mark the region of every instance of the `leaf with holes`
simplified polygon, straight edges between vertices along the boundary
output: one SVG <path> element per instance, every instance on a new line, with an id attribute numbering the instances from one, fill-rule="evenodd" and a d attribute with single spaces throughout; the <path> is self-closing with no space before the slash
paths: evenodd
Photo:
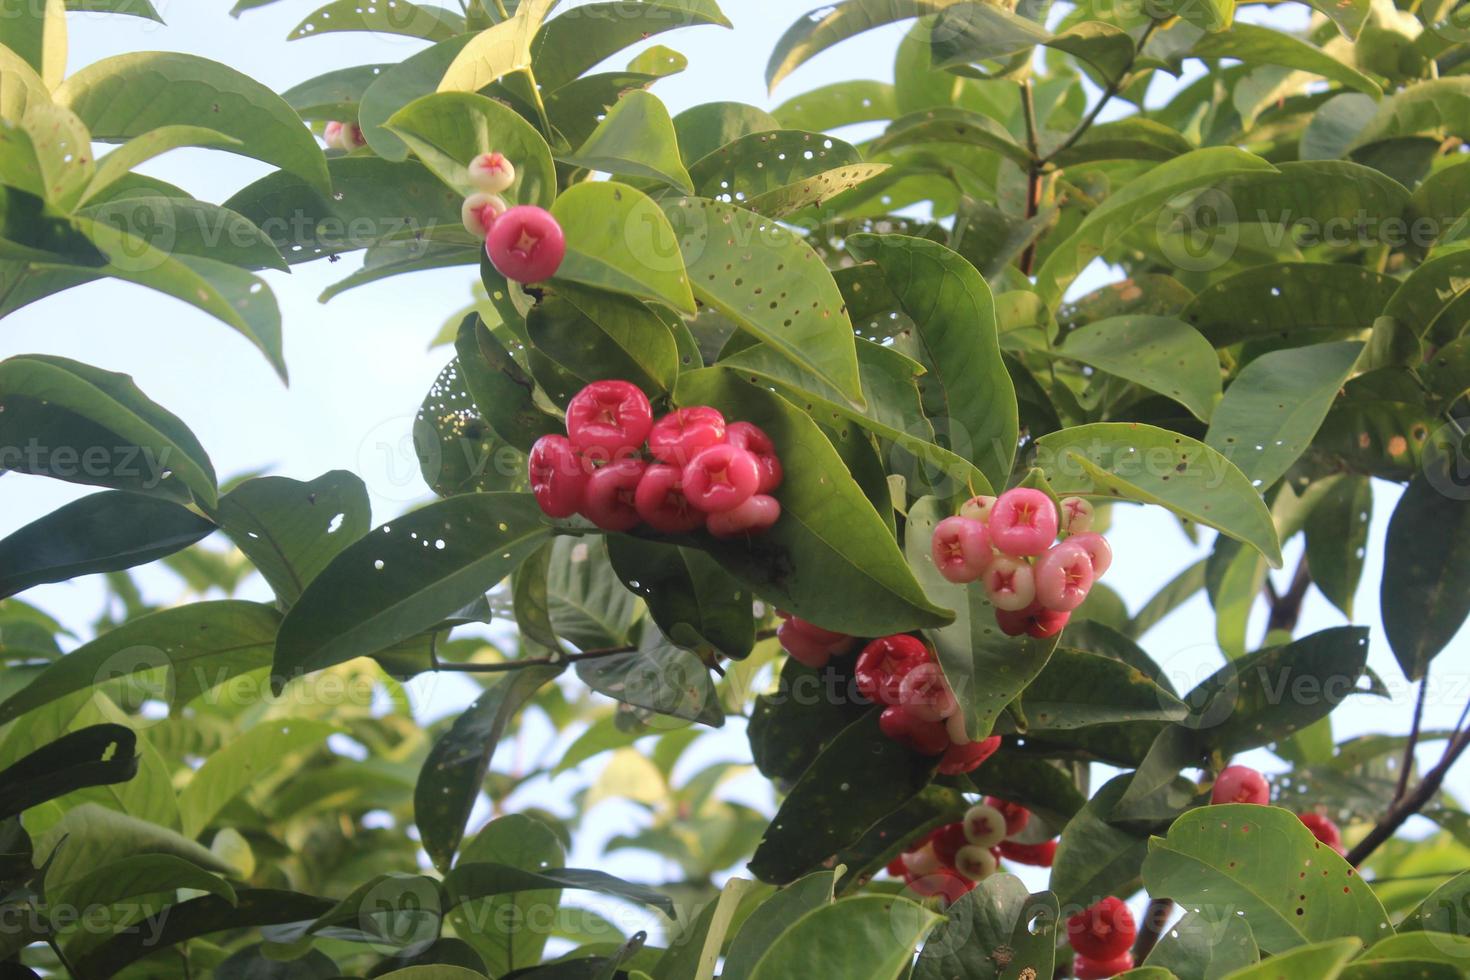
<path id="1" fill-rule="evenodd" d="M 414 447 L 422 478 L 438 496 L 449 497 L 462 493 L 507 490 L 524 484 L 524 462 L 519 453 L 505 443 L 483 417 L 468 389 L 465 371 L 456 356 L 441 372 L 420 406 L 413 428 Z"/>
<path id="2" fill-rule="evenodd" d="M 684 257 L 680 253 L 677 234 L 658 204 L 642 192 L 622 183 L 601 181 L 577 183 L 558 198 L 551 212 L 561 224 L 567 239 L 567 255 L 556 275 L 560 279 L 662 303 L 681 313 L 693 314 L 696 309 Z"/>
<path id="3" fill-rule="evenodd" d="M 1218 348 L 1246 341 L 1259 341 L 1282 347 L 1289 343 L 1314 343 L 1351 339 L 1370 327 L 1399 286 L 1399 281 L 1379 273 L 1347 264 L 1303 263 L 1273 263 L 1242 271 L 1202 290 L 1186 308 L 1181 317 L 1198 329 Z"/>
<path id="4" fill-rule="evenodd" d="M 912 980 L 949 980 L 960 977 L 970 980 L 999 980 L 1003 977 L 1053 977 L 1061 924 L 1061 911 L 1056 896 L 1050 892 L 1031 895 L 1023 882 L 1010 874 L 997 874 L 986 879 L 946 909 L 946 921 L 928 937 L 913 969 Z"/>
<path id="5" fill-rule="evenodd" d="M 518 450 L 527 453 L 542 435 L 565 433 L 564 423 L 541 407 L 534 399 L 535 382 L 524 371 L 499 338 L 487 328 L 477 315 L 471 313 L 460 325 L 455 344 L 465 385 L 481 415 L 496 434 Z"/>
<path id="6" fill-rule="evenodd" d="M 1260 962 L 1260 954 L 1249 927 L 1242 918 L 1222 910 L 1208 908 L 1197 912 L 1188 912 L 1164 934 L 1146 960 L 1146 965 L 1169 970 L 1177 976 L 1189 976 L 1212 980 Z"/>
<path id="7" fill-rule="evenodd" d="M 1220 364 L 1212 345 L 1197 330 L 1181 320 L 1169 317 L 1143 316 L 1124 316 L 1095 321 L 1070 332 L 1055 353 L 1133 382 L 1165 395 L 1184 405 L 1196 417 L 1208 422 L 1221 396 Z"/>
<path id="8" fill-rule="evenodd" d="M 399 35 L 435 42 L 447 40 L 465 32 L 464 17 L 441 8 L 416 4 L 408 0 L 368 0 L 334 0 L 309 14 L 290 33 L 287 40 L 296 40 L 340 32 L 363 32 L 379 35 Z"/>
<path id="9" fill-rule="evenodd" d="M 659 181 L 687 193 L 693 193 L 694 186 L 680 156 L 677 138 L 670 115 L 660 100 L 647 91 L 636 90 L 627 94 L 610 109 L 594 131 L 574 153 L 560 155 L 562 162 L 594 171 Z"/>
<path id="10" fill-rule="evenodd" d="M 717 728 L 724 725 L 724 713 L 708 667 L 698 655 L 671 642 L 656 629 L 645 629 L 636 651 L 579 661 L 576 666 L 577 675 L 588 687 L 617 701 L 659 714 L 696 722 Z"/>
<path id="11" fill-rule="evenodd" d="M 728 574 L 712 557 L 698 550 L 625 536 L 608 537 L 607 546 L 612 565 L 629 589 L 644 600 L 655 623 L 674 642 L 690 649 L 709 644 L 724 657 L 739 660 L 749 655 L 755 641 L 752 594 Z"/>

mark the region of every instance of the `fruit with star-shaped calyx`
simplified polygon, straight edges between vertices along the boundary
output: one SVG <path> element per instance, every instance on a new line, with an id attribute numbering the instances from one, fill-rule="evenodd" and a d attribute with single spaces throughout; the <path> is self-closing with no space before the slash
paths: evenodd
<path id="1" fill-rule="evenodd" d="M 1217 778 L 1211 793 L 1212 804 L 1235 803 L 1266 805 L 1270 800 L 1270 787 L 1263 775 L 1249 766 L 1231 765 L 1222 770 Z"/>
<path id="2" fill-rule="evenodd" d="M 486 252 L 492 264 L 506 279 L 520 283 L 542 282 L 554 276 L 565 258 L 567 247 L 563 230 L 551 213 L 537 206 L 524 205 L 510 208 L 495 221 L 486 238 Z"/>
<path id="3" fill-rule="evenodd" d="M 1056 539 L 1058 532 L 1058 515 L 1051 498 L 1039 490 L 1019 486 L 1000 495 L 991 511 L 988 522 L 991 540 L 997 549 L 1013 557 L 1035 556 L 1044 553 Z"/>
<path id="4" fill-rule="evenodd" d="M 855 678 L 860 693 L 869 700 L 891 706 L 901 704 L 901 684 L 908 673 L 921 665 L 931 662 L 932 654 L 924 642 L 906 633 L 872 640 L 862 651 L 855 668 Z"/>
<path id="5" fill-rule="evenodd" d="M 640 449 L 652 425 L 652 409 L 646 396 L 638 387 L 626 381 L 607 380 L 589 383 L 571 401 L 567 409 L 568 435 L 574 447 L 585 456 L 597 462 L 606 462 L 630 456 Z"/>
<path id="6" fill-rule="evenodd" d="M 931 542 L 931 552 L 935 565 L 946 580 L 961 584 L 973 582 L 981 578 L 994 556 L 988 533 L 984 524 L 965 517 L 951 517 L 940 522 L 934 530 Z"/>
<path id="7" fill-rule="evenodd" d="M 515 183 L 516 171 L 510 161 L 499 152 L 491 152 L 478 155 L 468 165 L 467 170 L 470 181 L 478 190 L 488 193 L 499 194 L 509 189 Z"/>

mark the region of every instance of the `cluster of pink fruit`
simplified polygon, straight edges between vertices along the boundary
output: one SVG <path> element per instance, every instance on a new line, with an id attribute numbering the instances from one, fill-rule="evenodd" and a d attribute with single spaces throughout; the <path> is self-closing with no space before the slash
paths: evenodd
<path id="1" fill-rule="evenodd" d="M 1264 776 L 1255 769 L 1240 764 L 1224 767 L 1215 781 L 1211 795 L 1211 804 L 1236 803 L 1258 805 L 1270 805 L 1270 787 Z M 1309 811 L 1298 814 L 1300 820 L 1321 843 L 1330 847 L 1340 854 L 1346 854 L 1339 828 L 1331 819 L 1320 813 Z"/>
<path id="2" fill-rule="evenodd" d="M 978 496 L 965 503 L 958 516 L 947 518 L 936 527 L 931 542 L 933 560 L 943 576 L 953 583 L 981 582 L 996 612 L 997 625 L 1008 635 L 1046 638 L 1059 633 L 1112 562 L 1112 550 L 1102 535 L 1091 531 L 1094 512 L 1091 503 L 1077 496 L 1063 499 L 1061 516 L 1052 500 L 1044 491 L 1017 487 L 996 497 Z M 1057 543 L 1059 531 L 1066 538 Z"/>
<path id="3" fill-rule="evenodd" d="M 325 124 L 322 138 L 328 148 L 350 153 L 367 145 L 367 141 L 361 126 L 355 123 L 336 121 L 330 121 Z"/>
<path id="4" fill-rule="evenodd" d="M 1056 848 L 1055 840 L 1040 844 L 1022 844 L 1011 839 L 1020 834 L 1030 822 L 1030 812 L 1021 805 L 988 796 L 985 802 L 970 808 L 961 821 L 943 826 L 922 837 L 887 866 L 889 874 L 901 878 L 910 889 L 925 897 L 939 896 L 951 903 L 1001 868 L 998 861 L 1005 858 L 1021 864 L 1048 867 L 1052 865 Z"/>
<path id="5" fill-rule="evenodd" d="M 998 735 L 971 742 L 958 703 L 928 645 L 910 634 L 897 634 L 872 640 L 864 646 L 854 668 L 854 678 L 862 698 L 885 706 L 878 721 L 884 735 L 925 756 L 940 756 L 939 773 L 953 776 L 973 771 L 995 752 L 1001 742 Z M 857 638 L 825 629 L 789 615 L 778 630 L 778 640 L 790 656 L 815 670 L 825 667 L 832 657 L 849 653 L 861 643 Z"/>
<path id="6" fill-rule="evenodd" d="M 556 219 L 546 209 L 529 205 L 510 207 L 501 195 L 516 182 L 516 169 L 502 153 L 492 152 L 478 155 L 467 167 L 468 177 L 477 190 L 466 198 L 462 206 L 462 221 L 467 232 L 484 239 L 487 255 L 496 269 L 509 280 L 522 283 L 541 282 L 554 276 L 565 258 L 566 244 L 564 233 Z"/>
<path id="7" fill-rule="evenodd" d="M 545 514 L 558 519 L 580 514 L 604 530 L 624 532 L 643 524 L 661 533 L 680 534 L 704 528 L 718 538 L 729 538 L 763 532 L 777 521 L 782 509 L 771 494 L 783 480 L 783 469 L 772 440 L 762 429 L 748 422 L 728 423 L 721 413 L 708 405 L 677 409 L 655 421 L 649 400 L 637 386 L 625 381 L 610 380 L 590 383 L 571 400 L 566 413 L 567 436 L 545 435 L 534 444 L 528 461 L 533 495 Z"/>

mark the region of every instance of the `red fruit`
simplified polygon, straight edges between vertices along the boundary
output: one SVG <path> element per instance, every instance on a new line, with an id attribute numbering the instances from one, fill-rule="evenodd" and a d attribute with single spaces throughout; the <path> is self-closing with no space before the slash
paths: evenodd
<path id="1" fill-rule="evenodd" d="M 596 470 L 588 480 L 581 514 L 600 528 L 611 531 L 627 531 L 637 526 L 640 518 L 636 505 L 636 493 L 647 466 L 639 459 L 622 459 Z"/>
<path id="2" fill-rule="evenodd" d="M 915 637 L 905 634 L 898 634 L 871 641 L 862 651 L 855 668 L 855 677 L 860 693 L 869 700 L 892 706 L 900 703 L 901 684 L 905 676 L 918 666 L 931 662 L 932 656 L 927 646 Z"/>
<path id="3" fill-rule="evenodd" d="M 1315 812 L 1305 812 L 1299 814 L 1299 819 L 1321 843 L 1328 845 L 1341 854 L 1345 852 L 1342 842 L 1340 830 L 1334 822 L 1325 816 Z"/>
<path id="4" fill-rule="evenodd" d="M 1087 552 L 1092 563 L 1094 578 L 1101 578 L 1111 566 L 1113 560 L 1112 549 L 1104 537 L 1100 534 L 1093 532 L 1074 535 L 1068 538 L 1068 542 L 1084 548 Z"/>
<path id="5" fill-rule="evenodd" d="M 1004 818 L 1007 837 L 1013 837 L 1021 832 L 1028 825 L 1030 817 L 1029 810 L 1018 804 L 991 796 L 986 798 L 985 803 L 1002 813 Z"/>
<path id="6" fill-rule="evenodd" d="M 985 525 L 965 517 L 950 517 L 940 522 L 935 529 L 931 542 L 931 552 L 934 563 L 944 578 L 951 582 L 963 584 L 978 580 L 993 560 L 993 552 Z"/>
<path id="7" fill-rule="evenodd" d="M 906 886 L 921 897 L 941 897 L 950 903 L 957 901 L 975 887 L 973 883 L 950 869 L 943 869 L 923 876 L 908 876 L 905 880 Z"/>
<path id="8" fill-rule="evenodd" d="M 852 639 L 849 635 L 843 633 L 825 629 L 798 617 L 786 615 L 787 623 L 791 628 L 807 635 L 817 641 L 827 645 L 843 643 Z"/>
<path id="9" fill-rule="evenodd" d="M 1085 547 L 1070 539 L 1049 548 L 1037 561 L 1034 570 L 1037 599 L 1047 609 L 1063 612 L 1070 612 L 1082 604 L 1092 587 L 1094 580 L 1093 562 Z"/>
<path id="10" fill-rule="evenodd" d="M 902 706 L 885 708 L 880 717 L 880 728 L 885 736 L 906 746 L 918 754 L 929 756 L 937 756 L 945 752 L 950 743 L 943 723 L 921 720 Z"/>
<path id="11" fill-rule="evenodd" d="M 1041 491 L 1029 488 L 1015 488 L 1000 495 L 991 512 L 988 523 L 993 544 L 1000 550 L 1014 557 L 1037 555 L 1044 553 L 1056 538 L 1058 531 L 1058 515 L 1050 497 Z"/>
<path id="12" fill-rule="evenodd" d="M 975 770 L 999 748 L 1001 741 L 1000 736 L 990 736 L 980 741 L 961 744 L 952 743 L 945 752 L 938 769 L 940 774 L 950 776 L 966 774 Z"/>
<path id="13" fill-rule="evenodd" d="M 956 855 L 960 849 L 970 845 L 964 833 L 963 823 L 955 822 L 942 827 L 930 834 L 929 843 L 940 862 L 945 866 L 954 867 Z"/>
<path id="14" fill-rule="evenodd" d="M 557 435 L 547 435 L 538 439 L 532 448 L 528 461 L 529 478 L 533 494 L 542 511 L 553 518 L 569 518 L 582 508 L 589 476 L 585 465 L 567 438 Z"/>
<path id="15" fill-rule="evenodd" d="M 637 386 L 625 381 L 607 380 L 590 383 L 574 396 L 567 408 L 567 424 L 570 440 L 579 451 L 598 462 L 608 462 L 637 452 L 646 438 L 652 425 L 652 409 L 647 398 Z"/>
<path id="16" fill-rule="evenodd" d="M 763 430 L 749 422 L 737 422 L 729 425 L 726 430 L 726 438 L 729 443 L 750 452 L 756 456 L 760 464 L 761 472 L 761 481 L 757 492 L 761 494 L 769 494 L 782 483 L 784 475 L 782 465 L 773 442 Z"/>
<path id="17" fill-rule="evenodd" d="M 731 538 L 743 535 L 762 533 L 774 525 L 781 516 L 781 507 L 776 498 L 758 492 L 732 510 L 708 515 L 707 528 L 712 535 L 718 538 Z"/>
<path id="18" fill-rule="evenodd" d="M 1061 499 L 1061 529 L 1069 534 L 1080 534 L 1090 531 L 1093 521 L 1095 512 L 1092 504 L 1084 498 L 1073 496 Z"/>
<path id="19" fill-rule="evenodd" d="M 509 209 L 495 221 L 486 239 L 486 253 L 496 269 L 509 280 L 521 283 L 541 282 L 552 277 L 563 262 L 566 252 L 566 241 L 561 227 L 549 212 L 537 206 L 522 205 Z"/>
<path id="20" fill-rule="evenodd" d="M 1213 787 L 1211 798 L 1212 804 L 1235 803 L 1265 805 L 1269 803 L 1270 797 L 1269 785 L 1261 773 L 1247 766 L 1231 765 L 1221 771 Z"/>
<path id="21" fill-rule="evenodd" d="M 925 843 L 920 846 L 907 852 L 904 856 L 905 866 L 909 875 L 920 877 L 930 875 L 942 869 L 943 865 L 933 847 Z"/>
<path id="22" fill-rule="evenodd" d="M 885 868 L 886 872 L 891 876 L 897 878 L 902 878 L 907 874 L 907 870 L 902 854 L 891 861 Z"/>
<path id="23" fill-rule="evenodd" d="M 1078 955 L 1074 960 L 1073 969 L 1077 980 L 1104 980 L 1132 970 L 1135 964 L 1134 957 L 1130 951 L 1125 951 L 1115 957 L 1104 961 Z"/>
<path id="24" fill-rule="evenodd" d="M 792 619 L 783 623 L 777 630 L 778 641 L 784 650 L 795 659 L 809 667 L 818 670 L 825 667 L 833 654 L 833 643 L 819 638 L 802 630 L 796 625 L 802 621 Z"/>
<path id="25" fill-rule="evenodd" d="M 1132 915 L 1125 902 L 1114 896 L 1110 896 L 1068 919 L 1067 924 L 1068 940 L 1078 955 L 1099 961 L 1109 961 L 1128 951 L 1136 936 L 1136 927 Z"/>
<path id="26" fill-rule="evenodd" d="M 997 610 L 1018 612 L 1027 608 L 1036 600 L 1036 589 L 1033 568 L 1026 560 L 1000 554 L 993 559 L 982 578 L 987 597 Z"/>
<path id="27" fill-rule="evenodd" d="M 900 704 L 916 716 L 926 721 L 940 722 L 954 714 L 957 708 L 957 702 L 938 664 L 931 662 L 917 666 L 907 673 L 900 683 L 899 698 Z"/>
<path id="28" fill-rule="evenodd" d="M 695 506 L 711 514 L 733 510 L 755 494 L 760 482 L 760 470 L 758 461 L 752 453 L 728 444 L 718 444 L 702 450 L 684 468 L 684 482 L 685 492 Z"/>
<path id="29" fill-rule="evenodd" d="M 662 417 L 653 426 L 648 437 L 650 451 L 659 461 L 683 467 L 702 450 L 726 441 L 727 428 L 723 414 L 706 405 L 676 410 Z"/>
<path id="30" fill-rule="evenodd" d="M 642 520 L 656 531 L 672 534 L 691 532 L 703 525 L 706 516 L 690 504 L 681 489 L 681 471 L 676 467 L 654 463 L 647 468 L 635 491 L 635 507 Z"/>
<path id="31" fill-rule="evenodd" d="M 1008 611 L 997 608 L 995 612 L 997 623 L 1003 632 L 1010 636 L 1018 636 L 1026 634 L 1039 639 L 1045 639 L 1060 633 L 1069 622 L 1070 613 L 1047 609 L 1038 602 L 1034 602 L 1031 606 L 1019 612 Z"/>
<path id="32" fill-rule="evenodd" d="M 1025 844 L 1008 841 L 1003 841 L 998 845 L 1002 857 L 1020 864 L 1042 867 L 1052 867 L 1058 844 L 1053 840 L 1038 844 Z"/>

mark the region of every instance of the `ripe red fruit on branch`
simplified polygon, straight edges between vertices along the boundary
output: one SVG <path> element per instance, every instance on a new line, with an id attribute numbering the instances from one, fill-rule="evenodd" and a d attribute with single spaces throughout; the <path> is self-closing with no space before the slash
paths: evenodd
<path id="1" fill-rule="evenodd" d="M 559 435 L 546 435 L 537 440 L 529 455 L 529 478 L 533 494 L 543 512 L 554 518 L 570 517 L 581 509 L 589 476 L 586 466 L 567 438 Z"/>
<path id="2" fill-rule="evenodd" d="M 931 543 L 931 553 L 936 566 L 946 580 L 962 584 L 979 580 L 994 558 L 989 535 L 984 524 L 965 517 L 950 517 L 940 522 L 935 529 Z"/>
<path id="3" fill-rule="evenodd" d="M 521 283 L 535 283 L 551 278 L 560 267 L 566 253 L 566 242 L 562 228 L 547 210 L 535 206 L 523 205 L 509 209 L 495 221 L 486 239 L 486 252 L 493 266 L 509 280 Z"/>
<path id="4" fill-rule="evenodd" d="M 1056 538 L 1058 531 L 1058 516 L 1051 498 L 1041 491 L 1032 488 L 1018 487 L 1000 495 L 991 512 L 988 523 L 992 542 L 999 550 L 1014 557 L 1037 555 L 1044 553 Z"/>
<path id="5" fill-rule="evenodd" d="M 1046 609 L 1068 613 L 1081 605 L 1091 590 L 1094 580 L 1093 562 L 1086 548 L 1070 539 L 1050 547 L 1035 564 L 1034 574 L 1037 598 Z"/>
<path id="6" fill-rule="evenodd" d="M 1019 804 L 997 798 L 989 795 L 985 800 L 986 805 L 990 806 L 997 810 L 1003 815 L 1005 821 L 1006 837 L 1012 837 L 1022 832 L 1029 823 L 1030 817 L 1030 811 Z"/>
<path id="7" fill-rule="evenodd" d="M 1039 601 L 1034 603 L 1026 609 L 1018 612 L 997 609 L 995 614 L 998 626 L 1009 636 L 1019 636 L 1025 634 L 1040 639 L 1045 639 L 1060 633 L 1069 621 L 1071 613 L 1044 608 Z"/>
<path id="8" fill-rule="evenodd" d="M 730 444 L 748 451 L 755 455 L 760 465 L 761 478 L 757 493 L 767 495 L 782 484 L 784 472 L 773 442 L 765 432 L 754 424 L 742 421 L 730 424 L 726 429 L 726 439 Z"/>
<path id="9" fill-rule="evenodd" d="M 780 503 L 773 496 L 757 493 L 732 510 L 708 515 L 707 528 L 712 535 L 718 538 L 729 538 L 764 532 L 774 525 L 781 516 Z"/>
<path id="10" fill-rule="evenodd" d="M 886 707 L 880 716 L 880 728 L 884 735 L 922 755 L 935 756 L 943 754 L 950 745 L 948 735 L 942 722 L 924 721 L 902 706 Z"/>
<path id="11" fill-rule="evenodd" d="M 647 466 L 641 459 L 620 459 L 597 470 L 588 479 L 581 514 L 601 529 L 612 531 L 627 531 L 637 526 L 641 519 L 636 506 L 636 493 Z"/>
<path id="12" fill-rule="evenodd" d="M 1106 980 L 1133 969 L 1135 964 L 1134 957 L 1130 951 L 1125 951 L 1117 956 L 1106 960 L 1099 960 L 1079 955 L 1075 958 L 1073 968 L 1077 980 Z"/>
<path id="13" fill-rule="evenodd" d="M 823 668 L 832 656 L 847 652 L 854 640 L 847 635 L 826 630 L 795 617 L 789 617 L 777 630 L 778 642 L 791 656 L 807 666 L 817 670 Z"/>
<path id="14" fill-rule="evenodd" d="M 661 464 L 654 464 L 647 467 L 635 491 L 635 507 L 641 519 L 656 531 L 673 534 L 690 532 L 704 525 L 705 515 L 693 506 L 684 494 L 681 485 L 682 473 L 677 467 Z"/>
<path id="15" fill-rule="evenodd" d="M 702 450 L 685 466 L 683 482 L 686 494 L 695 506 L 711 514 L 733 510 L 754 495 L 760 483 L 760 469 L 757 459 L 752 453 L 728 444 L 718 444 Z"/>
<path id="16" fill-rule="evenodd" d="M 1000 736 L 990 736 L 977 742 L 957 743 L 951 742 L 939 764 L 938 771 L 941 775 L 962 775 L 973 771 L 986 761 L 1000 747 L 1001 741 Z"/>
<path id="17" fill-rule="evenodd" d="M 957 708 L 957 702 L 938 664 L 931 662 L 920 665 L 909 671 L 900 683 L 899 700 L 901 705 L 922 720 L 939 722 L 954 714 Z"/>
<path id="18" fill-rule="evenodd" d="M 1067 919 L 1067 933 L 1069 942 L 1079 956 L 1098 961 L 1109 961 L 1128 951 L 1136 936 L 1136 926 L 1131 912 L 1122 900 L 1114 896 L 1110 896 Z"/>
<path id="19" fill-rule="evenodd" d="M 907 887 L 922 897 L 941 897 L 948 903 L 954 903 L 974 888 L 974 883 L 950 869 L 942 868 L 934 872 L 920 876 L 911 874 L 904 879 Z"/>
<path id="20" fill-rule="evenodd" d="M 1081 547 L 1086 550 L 1090 558 L 1095 579 L 1101 578 L 1111 566 L 1113 558 L 1111 547 L 1102 535 L 1094 532 L 1089 532 L 1069 537 L 1066 543 Z"/>
<path id="21" fill-rule="evenodd" d="M 927 646 L 915 637 L 905 634 L 897 634 L 871 641 L 862 651 L 855 668 L 855 677 L 860 693 L 869 700 L 892 706 L 900 703 L 902 681 L 910 671 L 931 661 L 932 656 Z"/>
<path id="22" fill-rule="evenodd" d="M 1084 498 L 1073 496 L 1061 499 L 1061 530 L 1069 534 L 1080 534 L 1090 531 L 1094 520 L 1095 512 L 1092 504 Z"/>
<path id="23" fill-rule="evenodd" d="M 929 835 L 927 842 L 941 863 L 951 867 L 955 866 L 956 856 L 961 849 L 971 844 L 964 833 L 963 824 L 957 822 L 942 826 Z"/>
<path id="24" fill-rule="evenodd" d="M 1269 785 L 1261 773 L 1247 766 L 1231 765 L 1221 771 L 1213 787 L 1211 798 L 1213 804 L 1236 803 L 1264 805 L 1269 803 L 1270 797 Z"/>
<path id="25" fill-rule="evenodd" d="M 467 168 L 469 179 L 476 188 L 483 192 L 498 194 L 510 188 L 515 181 L 516 171 L 510 161 L 498 152 L 479 154 L 470 163 Z"/>
<path id="26" fill-rule="evenodd" d="M 1038 844 L 1026 844 L 1003 840 L 998 846 L 1002 857 L 1020 864 L 1041 867 L 1053 867 L 1058 842 L 1053 840 Z"/>
<path id="27" fill-rule="evenodd" d="M 585 455 L 599 462 L 614 460 L 639 451 L 652 426 L 652 409 L 647 398 L 639 388 L 626 381 L 609 380 L 590 383 L 573 398 L 567 409 L 567 428 L 572 445 Z"/>
<path id="28" fill-rule="evenodd" d="M 700 451 L 726 441 L 727 430 L 725 417 L 717 410 L 706 405 L 675 410 L 655 422 L 648 436 L 649 450 L 659 461 L 681 467 L 687 465 Z"/>
<path id="29" fill-rule="evenodd" d="M 1303 812 L 1298 815 L 1301 821 L 1321 843 L 1328 845 L 1340 854 L 1345 853 L 1340 830 L 1332 820 L 1321 814 L 1314 812 Z"/>

